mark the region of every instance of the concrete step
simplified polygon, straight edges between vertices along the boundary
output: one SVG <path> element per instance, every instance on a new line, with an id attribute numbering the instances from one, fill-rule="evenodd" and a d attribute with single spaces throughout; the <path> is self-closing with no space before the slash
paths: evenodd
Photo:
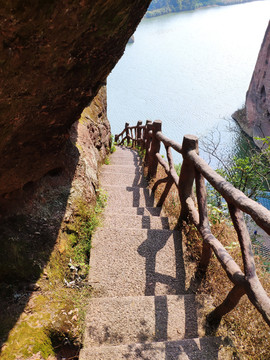
<path id="1" fill-rule="evenodd" d="M 110 214 L 115 215 L 120 214 L 139 215 L 152 216 L 156 217 L 164 215 L 161 207 L 142 207 L 122 206 L 120 207 L 113 208 L 111 207 L 106 207 L 104 211 L 104 214 Z"/>
<path id="2" fill-rule="evenodd" d="M 126 155 L 130 154 L 134 154 L 138 155 L 138 152 L 136 150 L 122 146 L 116 146 L 116 150 L 112 155 L 118 154 L 122 154 Z"/>
<path id="3" fill-rule="evenodd" d="M 133 157 L 138 157 L 139 159 L 139 156 L 137 151 L 133 149 L 121 148 L 117 147 L 119 148 L 116 148 L 116 151 L 111 154 L 110 157 L 128 157 L 132 158 Z"/>
<path id="4" fill-rule="evenodd" d="M 202 328 L 198 329 L 202 321 L 198 321 L 198 309 L 201 305 L 197 302 L 194 294 L 187 295 L 153 296 L 139 296 L 96 298 L 91 299 L 87 311 L 85 322 L 86 327 L 84 341 L 84 347 L 98 346 L 103 345 L 118 345 L 131 343 L 180 340 L 180 339 L 197 337 L 204 332 Z"/>
<path id="5" fill-rule="evenodd" d="M 146 188 L 148 184 L 146 180 L 142 174 L 138 172 L 136 173 L 121 173 L 116 172 L 112 173 L 106 172 L 101 172 L 100 179 L 101 182 L 103 187 L 106 185 L 111 185 L 115 186 L 119 185 L 121 186 L 140 187 L 144 187 Z"/>
<path id="6" fill-rule="evenodd" d="M 136 173 L 135 174 L 139 173 L 142 174 L 142 167 L 140 166 L 134 166 L 133 164 L 129 165 L 113 164 L 115 165 L 110 164 L 108 165 L 104 164 L 101 169 L 101 174 L 106 173 L 115 173 L 113 172 L 119 173 L 123 173 L 127 174 L 128 173 L 132 174 Z"/>
<path id="7" fill-rule="evenodd" d="M 92 246 L 90 260 L 89 282 L 92 286 L 94 290 L 93 297 L 101 297 L 153 295 L 180 294 L 185 293 L 185 274 L 182 245 L 181 231 L 162 230 L 99 228 L 92 238 Z"/>
<path id="8" fill-rule="evenodd" d="M 123 164 L 127 163 L 135 165 L 140 165 L 141 163 L 141 159 L 138 154 L 135 150 L 125 149 L 120 149 L 118 148 L 114 153 L 110 155 L 110 163 L 113 164 L 120 164 L 125 165 Z"/>
<path id="9" fill-rule="evenodd" d="M 119 228 L 124 229 L 122 228 L 144 229 L 170 229 L 169 222 L 167 217 L 155 217 L 148 215 L 139 215 L 119 214 L 110 214 L 106 213 L 102 222 L 103 227 L 112 229 L 113 228 Z"/>
<path id="10" fill-rule="evenodd" d="M 228 345 L 219 337 L 208 337 L 206 338 L 201 338 L 187 339 L 175 341 L 168 341 L 149 343 L 142 343 L 113 346 L 105 346 L 88 348 L 81 350 L 79 360 L 136 360 L 140 359 L 151 360 L 230 360 L 234 358 L 232 349 L 228 349 Z"/>
<path id="11" fill-rule="evenodd" d="M 115 165 L 134 166 L 141 166 L 141 160 L 139 157 L 131 156 L 133 157 L 127 156 L 119 156 L 115 155 L 110 157 L 109 161 L 111 165 Z"/>
<path id="12" fill-rule="evenodd" d="M 150 193 L 149 189 L 137 187 L 127 186 L 121 186 L 104 184 L 102 187 L 106 191 L 108 195 L 107 202 L 107 207 L 111 207 L 115 208 L 123 206 L 140 207 L 153 207 L 154 203 L 154 196 Z"/>

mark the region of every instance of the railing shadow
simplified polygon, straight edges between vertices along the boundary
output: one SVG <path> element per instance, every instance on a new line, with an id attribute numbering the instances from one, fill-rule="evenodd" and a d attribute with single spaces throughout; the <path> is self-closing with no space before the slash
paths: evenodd
<path id="1" fill-rule="evenodd" d="M 168 328 L 169 317 L 168 298 L 164 295 L 159 295 L 160 291 L 159 284 L 166 287 L 165 294 L 181 295 L 189 293 L 199 286 L 203 275 L 198 271 L 194 276 L 189 288 L 185 290 L 185 271 L 183 255 L 182 234 L 182 228 L 178 226 L 178 230 L 174 231 L 161 231 L 157 229 L 151 229 L 151 225 L 150 216 L 144 215 L 146 206 L 153 216 L 161 216 L 161 208 L 154 207 L 154 195 L 146 188 L 140 189 L 139 186 L 143 186 L 142 181 L 143 176 L 140 170 L 136 170 L 133 183 L 133 188 L 127 189 L 133 192 L 133 206 L 137 208 L 137 214 L 142 215 L 142 228 L 148 229 L 147 233 L 147 237 L 139 246 L 137 250 L 139 255 L 145 258 L 145 288 L 144 292 L 146 296 L 154 296 L 155 318 L 155 341 L 159 342 L 165 341 L 164 354 L 166 360 L 175 359 L 184 354 L 191 360 L 199 360 L 209 352 L 209 345 L 205 339 L 193 339 L 198 337 L 198 332 L 197 311 L 195 303 L 190 304 L 190 297 L 184 297 L 184 319 L 175 319 L 175 322 L 180 321 L 185 321 L 184 342 L 176 341 L 169 341 Z M 175 276 L 169 275 L 157 270 L 158 266 L 157 261 L 167 264 L 174 260 L 175 272 Z M 143 344 L 135 349 L 130 345 L 130 353 L 134 351 L 144 359 L 144 351 L 148 352 L 151 348 L 151 344 Z M 216 346 L 212 348 L 208 359 L 218 359 L 218 354 L 221 340 L 216 338 Z M 162 252 L 169 242 L 172 242 L 171 250 L 175 253 L 173 257 L 160 256 Z M 163 230 L 168 228 L 168 219 L 164 217 L 160 217 Z M 139 166 L 141 161 L 133 161 Z"/>
<path id="2" fill-rule="evenodd" d="M 157 229 L 150 229 L 147 233 L 147 239 L 141 243 L 137 250 L 140 256 L 145 257 L 145 275 L 146 273 L 145 292 L 145 296 L 152 296 L 156 295 L 156 285 L 159 283 L 165 285 L 169 294 L 183 294 L 185 291 L 185 272 L 183 260 L 183 254 L 181 241 L 178 237 L 179 233 L 174 231 L 166 230 L 161 231 Z M 170 268 L 175 266 L 175 276 L 164 274 L 156 270 L 157 264 L 157 255 L 167 244 L 169 240 L 173 243 L 173 248 L 175 260 L 170 257 L 167 257 L 167 253 L 161 254 L 161 252 L 159 262 L 168 263 L 168 264 L 173 261 L 173 265 L 170 263 Z"/>

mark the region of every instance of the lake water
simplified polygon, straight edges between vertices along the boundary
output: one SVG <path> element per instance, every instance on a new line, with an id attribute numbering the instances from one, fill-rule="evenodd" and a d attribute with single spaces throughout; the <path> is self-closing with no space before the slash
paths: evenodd
<path id="1" fill-rule="evenodd" d="M 184 134 L 194 134 L 200 137 L 205 136 L 218 126 L 221 132 L 223 143 L 228 143 L 232 149 L 234 145 L 231 134 L 225 131 L 227 123 L 224 119 L 231 119 L 231 114 L 244 104 L 246 92 L 248 88 L 265 31 L 269 20 L 270 10 L 270 1 L 266 0 L 230 6 L 207 8 L 189 12 L 171 14 L 149 19 L 143 19 L 135 33 L 135 43 L 127 45 L 125 53 L 108 78 L 108 115 L 111 125 L 113 134 L 121 132 L 126 121 L 135 126 L 138 120 L 151 120 L 160 119 L 163 123 L 163 131 L 165 135 L 181 143 Z"/>

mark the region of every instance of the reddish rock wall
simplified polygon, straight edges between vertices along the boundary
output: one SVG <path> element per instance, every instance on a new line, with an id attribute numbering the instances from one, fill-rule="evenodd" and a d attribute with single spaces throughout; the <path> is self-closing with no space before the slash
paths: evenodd
<path id="1" fill-rule="evenodd" d="M 65 159 L 70 127 L 79 117 L 84 107 L 90 103 L 123 53 L 126 44 L 148 7 L 150 0 L 12 0 L 8 1 L 0 0 L 0 147 L 0 194 L 5 194 L 24 187 L 27 183 L 35 181 L 53 169 L 61 166 Z"/>
<path id="2" fill-rule="evenodd" d="M 249 136 L 254 137 L 261 137 L 270 136 L 270 21 L 259 53 L 259 54 L 255 68 L 247 94 L 246 99 L 246 115 L 242 120 L 238 118 L 240 125 Z M 255 140 L 255 141 L 259 146 L 261 143 Z"/>

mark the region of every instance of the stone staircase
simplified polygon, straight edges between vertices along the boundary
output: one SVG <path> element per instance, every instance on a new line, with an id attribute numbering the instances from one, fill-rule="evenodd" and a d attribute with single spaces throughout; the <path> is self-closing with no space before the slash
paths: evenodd
<path id="1" fill-rule="evenodd" d="M 104 215 L 103 226 L 98 229 L 93 238 L 91 252 L 89 281 L 94 290 L 87 310 L 84 346 L 80 353 L 80 360 L 153 359 L 153 360 L 184 359 L 197 360 L 232 359 L 231 355 L 225 354 L 221 337 L 203 337 L 200 315 L 202 303 L 194 294 L 185 292 L 185 272 L 181 236 L 181 232 L 169 228 L 168 219 L 162 215 L 161 209 L 153 207 L 154 199 L 146 187 L 147 183 L 143 177 L 139 158 L 136 151 L 125 148 L 119 148 L 110 158 L 110 165 L 103 165 L 101 177 L 101 187 L 108 192 L 108 200 Z"/>

